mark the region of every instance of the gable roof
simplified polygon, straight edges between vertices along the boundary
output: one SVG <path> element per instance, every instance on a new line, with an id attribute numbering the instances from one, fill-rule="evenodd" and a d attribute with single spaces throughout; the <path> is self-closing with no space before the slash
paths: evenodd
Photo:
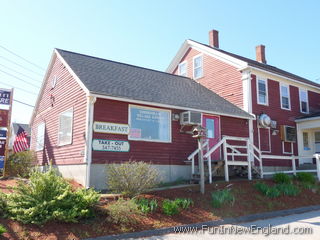
<path id="1" fill-rule="evenodd" d="M 146 104 L 150 103 L 155 103 L 172 106 L 172 108 L 176 107 L 195 109 L 200 111 L 249 119 L 254 117 L 193 80 L 188 78 L 167 73 L 145 68 L 108 60 L 81 54 L 59 49 L 55 49 L 91 94 L 96 94 L 120 98 L 124 101 L 127 99 L 142 101 Z"/>
<path id="2" fill-rule="evenodd" d="M 310 85 L 317 88 L 320 88 L 320 84 L 317 83 L 302 77 L 289 72 L 281 69 L 274 66 L 262 63 L 255 60 L 251 59 L 223 50 L 219 48 L 212 47 L 209 45 L 205 44 L 192 40 L 189 39 L 184 42 L 187 43 L 187 44 L 183 44 L 184 45 L 180 48 L 186 47 L 186 45 L 192 45 L 194 44 L 203 46 L 205 48 L 210 51 L 211 50 L 216 51 L 223 54 L 233 58 L 239 60 L 247 66 L 253 67 L 262 70 L 272 73 L 277 74 L 290 79 L 298 81 L 305 84 Z M 170 65 L 166 71 L 170 71 Z M 177 55 L 178 55 L 180 51 L 179 51 Z M 183 57 L 182 55 L 181 58 Z"/>

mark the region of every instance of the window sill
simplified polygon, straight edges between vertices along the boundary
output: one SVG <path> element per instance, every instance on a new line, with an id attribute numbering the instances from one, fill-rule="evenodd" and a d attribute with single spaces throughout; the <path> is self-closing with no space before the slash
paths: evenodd
<path id="1" fill-rule="evenodd" d="M 287 109 L 288 108 L 283 108 L 281 107 L 282 110 L 291 111 L 291 108 Z"/>

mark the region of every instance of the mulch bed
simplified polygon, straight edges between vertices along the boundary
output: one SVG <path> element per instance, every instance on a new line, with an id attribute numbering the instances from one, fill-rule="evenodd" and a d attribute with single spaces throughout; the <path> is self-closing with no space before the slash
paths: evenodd
<path id="1" fill-rule="evenodd" d="M 74 224 L 52 223 L 45 224 L 44 226 L 24 225 L 11 220 L 4 219 L 0 219 L 0 224 L 3 224 L 10 232 L 5 234 L 3 239 L 38 239 L 42 240 L 67 239 L 77 239 L 129 232 L 141 231 L 158 228 L 222 219 L 222 218 L 243 216 L 250 214 L 287 209 L 320 204 L 320 194 L 304 189 L 298 196 L 292 197 L 282 196 L 278 198 L 272 199 L 262 195 L 253 187 L 254 181 L 246 181 L 238 180 L 227 183 L 223 182 L 214 183 L 210 185 L 206 185 L 206 194 L 201 196 L 198 186 L 164 190 L 141 195 L 147 198 L 157 199 L 160 203 L 167 198 L 171 199 L 178 198 L 191 198 L 194 202 L 194 206 L 189 209 L 182 211 L 179 215 L 169 216 L 162 214 L 160 208 L 154 213 L 141 216 L 132 216 L 137 220 L 125 225 L 114 224 L 107 220 L 107 216 L 100 213 L 96 218 L 85 220 L 79 223 Z M 211 205 L 211 191 L 227 188 L 231 188 L 235 198 L 235 202 L 233 206 L 228 205 L 218 209 L 213 209 Z M 103 200 L 101 206 L 109 204 L 115 200 Z M 5 184 L 0 179 L 0 186 L 2 189 Z M 269 184 L 273 184 L 271 180 L 263 180 Z"/>

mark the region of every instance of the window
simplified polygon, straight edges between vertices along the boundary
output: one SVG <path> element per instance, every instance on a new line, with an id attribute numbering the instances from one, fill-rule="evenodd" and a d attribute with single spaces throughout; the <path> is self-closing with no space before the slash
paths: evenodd
<path id="1" fill-rule="evenodd" d="M 281 104 L 281 108 L 283 109 L 290 110 L 291 106 L 290 108 L 290 94 L 289 87 L 288 85 L 280 84 L 280 90 Z"/>
<path id="2" fill-rule="evenodd" d="M 171 111 L 153 108 L 137 106 L 135 105 L 129 105 L 129 123 L 130 127 L 129 140 L 136 140 L 158 142 L 171 142 Z"/>
<path id="3" fill-rule="evenodd" d="M 198 56 L 197 56 L 193 58 L 193 75 L 194 79 L 197 79 L 202 77 L 203 75 L 203 60 L 202 55 Z"/>
<path id="4" fill-rule="evenodd" d="M 58 141 L 58 145 L 60 146 L 70 144 L 72 143 L 72 139 L 73 117 L 73 109 L 70 109 L 60 114 L 59 119 L 59 124 Z"/>
<path id="5" fill-rule="evenodd" d="M 214 126 L 215 126 L 214 119 L 211 119 L 207 118 L 206 121 L 207 137 L 208 138 L 215 138 L 214 129 L 215 131 Z"/>
<path id="6" fill-rule="evenodd" d="M 307 90 L 300 89 L 299 91 L 300 107 L 300 111 L 303 113 L 307 113 L 309 112 L 308 99 L 308 95 Z"/>
<path id="7" fill-rule="evenodd" d="M 187 62 L 185 61 L 181 63 L 180 63 L 178 67 L 178 74 L 181 76 L 187 76 Z"/>
<path id="8" fill-rule="evenodd" d="M 308 132 L 303 132 L 303 144 L 304 150 L 310 150 L 309 143 L 309 136 Z"/>
<path id="9" fill-rule="evenodd" d="M 43 150 L 44 146 L 45 129 L 45 123 L 40 123 L 37 128 L 36 146 L 36 151 L 38 151 Z"/>
<path id="10" fill-rule="evenodd" d="M 258 104 L 264 105 L 268 105 L 268 91 L 267 80 L 263 79 L 258 79 L 257 84 L 257 100 Z"/>

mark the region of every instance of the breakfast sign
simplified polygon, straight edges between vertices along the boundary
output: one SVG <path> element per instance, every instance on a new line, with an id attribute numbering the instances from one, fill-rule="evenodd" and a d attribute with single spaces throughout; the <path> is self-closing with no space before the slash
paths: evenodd
<path id="1" fill-rule="evenodd" d="M 95 121 L 93 125 L 94 131 L 100 133 L 118 134 L 128 135 L 129 133 L 129 125 L 127 124 L 122 124 L 106 122 L 101 122 Z"/>

